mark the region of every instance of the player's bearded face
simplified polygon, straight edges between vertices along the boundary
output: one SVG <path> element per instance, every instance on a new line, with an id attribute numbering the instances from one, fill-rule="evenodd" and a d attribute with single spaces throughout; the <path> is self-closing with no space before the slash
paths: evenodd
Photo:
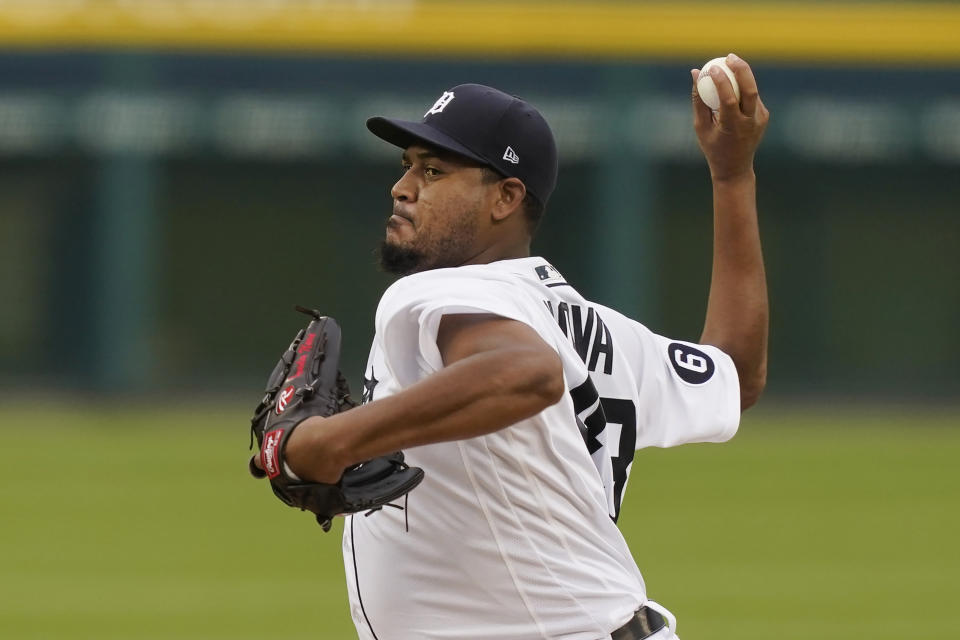
<path id="1" fill-rule="evenodd" d="M 388 272 L 401 275 L 438 268 L 457 266 L 465 263 L 479 252 L 479 225 L 488 188 L 483 179 L 481 170 L 432 157 L 405 161 L 403 175 L 393 188 L 393 214 L 387 221 L 386 236 L 380 247 L 379 254 L 381 267 Z M 409 152 L 418 148 L 412 146 L 404 158 L 413 156 Z"/>

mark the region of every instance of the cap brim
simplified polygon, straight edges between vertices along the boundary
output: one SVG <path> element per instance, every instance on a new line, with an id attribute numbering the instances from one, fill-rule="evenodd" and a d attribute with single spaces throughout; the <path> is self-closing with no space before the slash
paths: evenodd
<path id="1" fill-rule="evenodd" d="M 399 120 L 377 116 L 369 118 L 366 122 L 367 128 L 376 136 L 396 146 L 405 149 L 412 145 L 417 143 L 430 145 L 468 158 L 484 165 L 489 165 L 490 161 L 478 155 L 451 137 L 425 123 Z"/>

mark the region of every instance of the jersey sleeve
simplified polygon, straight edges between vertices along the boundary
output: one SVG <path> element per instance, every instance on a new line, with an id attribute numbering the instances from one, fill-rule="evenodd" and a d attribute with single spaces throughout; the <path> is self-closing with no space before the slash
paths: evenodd
<path id="1" fill-rule="evenodd" d="M 537 328 L 541 320 L 517 286 L 507 280 L 486 278 L 462 273 L 462 268 L 456 271 L 438 270 L 408 276 L 396 282 L 384 293 L 376 314 L 376 331 L 387 365 L 400 385 L 407 386 L 443 367 L 442 358 L 436 343 L 440 321 L 443 315 L 468 313 L 491 314 L 519 321 Z"/>
<path id="2" fill-rule="evenodd" d="M 740 416 L 740 395 L 739 378 L 732 359 L 717 347 L 671 339 L 654 333 L 641 324 L 607 308 L 603 313 L 619 326 L 617 333 L 625 343 L 625 355 L 631 359 L 636 376 L 633 382 L 637 400 L 638 422 L 636 449 L 650 446 L 667 447 L 696 442 L 723 442 L 731 439 L 738 429 Z"/>

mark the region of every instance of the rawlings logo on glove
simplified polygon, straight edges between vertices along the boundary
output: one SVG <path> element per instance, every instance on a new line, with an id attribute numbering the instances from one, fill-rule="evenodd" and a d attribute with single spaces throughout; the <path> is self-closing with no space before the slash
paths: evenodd
<path id="1" fill-rule="evenodd" d="M 283 390 L 278 397 L 276 405 L 276 414 L 279 415 L 286 409 L 289 402 L 292 398 L 296 390 L 294 386 L 291 385 Z"/>
<path id="2" fill-rule="evenodd" d="M 329 531 L 334 516 L 380 508 L 405 495 L 419 484 L 423 477 L 423 470 L 405 465 L 402 451 L 363 462 L 346 469 L 337 484 L 305 482 L 290 476 L 284 460 L 285 445 L 294 429 L 304 420 L 313 416 L 327 417 L 354 408 L 356 404 L 350 397 L 346 381 L 339 371 L 340 329 L 335 321 L 312 310 L 295 307 L 314 318 L 305 329 L 300 330 L 270 375 L 264 397 L 256 408 L 251 423 L 251 432 L 260 448 L 260 454 L 251 458 L 248 467 L 256 478 L 269 478 L 274 494 L 287 505 L 313 512 L 324 530 Z M 259 457 L 262 471 L 254 462 Z"/>
<path id="3" fill-rule="evenodd" d="M 265 435 L 261 452 L 261 466 L 266 473 L 268 478 L 276 478 L 280 473 L 278 446 L 281 438 L 283 434 L 283 430 L 274 430 Z"/>

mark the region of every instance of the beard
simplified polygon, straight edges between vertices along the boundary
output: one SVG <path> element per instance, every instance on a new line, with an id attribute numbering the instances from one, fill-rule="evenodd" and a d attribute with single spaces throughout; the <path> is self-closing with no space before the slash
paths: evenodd
<path id="1" fill-rule="evenodd" d="M 439 232 L 435 228 L 431 231 L 422 230 L 411 243 L 403 245 L 395 244 L 383 239 L 377 252 L 381 269 L 395 275 L 405 276 L 414 273 L 438 268 L 453 267 L 463 264 L 476 254 L 476 243 L 478 232 L 476 209 L 467 209 L 462 213 L 455 217 Z"/>
<path id="2" fill-rule="evenodd" d="M 384 239 L 377 251 L 380 268 L 387 273 L 403 276 L 413 273 L 425 262 L 425 255 L 419 250 L 409 247 L 404 247 L 389 243 Z"/>

